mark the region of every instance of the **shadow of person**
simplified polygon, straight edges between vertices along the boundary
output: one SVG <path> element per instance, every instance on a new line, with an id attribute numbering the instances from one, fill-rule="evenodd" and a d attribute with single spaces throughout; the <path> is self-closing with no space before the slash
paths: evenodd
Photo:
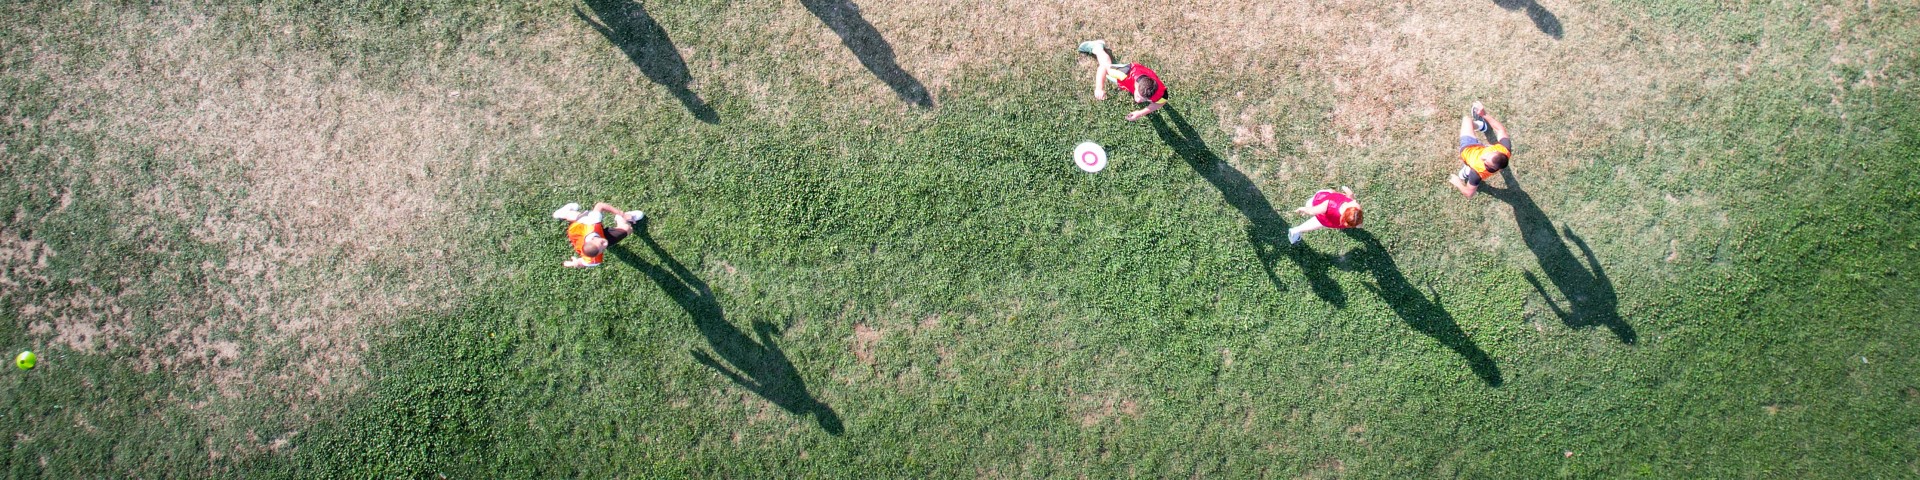
<path id="1" fill-rule="evenodd" d="M 1503 171 L 1506 187 L 1497 189 L 1483 187 L 1483 192 L 1512 206 L 1515 219 L 1523 241 L 1536 256 L 1542 271 L 1568 302 L 1564 311 L 1532 272 L 1522 272 L 1526 279 L 1533 285 L 1556 315 L 1568 326 L 1576 329 L 1597 326 L 1607 327 L 1622 343 L 1633 344 L 1637 341 L 1636 331 L 1618 315 L 1616 290 L 1588 245 L 1567 226 L 1561 226 L 1565 239 L 1574 243 L 1586 258 L 1584 266 L 1571 251 L 1546 215 L 1517 181 L 1510 168 Z"/>
<path id="2" fill-rule="evenodd" d="M 652 82 L 668 88 L 672 93 L 694 117 L 705 123 L 718 123 L 718 114 L 687 87 L 691 78 L 684 59 L 663 28 L 653 20 L 642 5 L 633 0 L 584 0 L 593 13 L 592 17 L 574 6 L 574 13 L 624 53 L 641 71 Z"/>
<path id="3" fill-rule="evenodd" d="M 1193 170 L 1220 192 L 1224 200 L 1248 219 L 1247 238 L 1269 279 L 1277 288 L 1284 290 L 1285 285 L 1274 271 L 1275 264 L 1284 255 L 1300 267 L 1316 295 L 1337 307 L 1345 307 L 1346 294 L 1327 272 L 1334 265 L 1331 257 L 1315 254 L 1303 244 L 1297 246 L 1289 245 L 1287 238 L 1288 224 L 1253 182 L 1240 171 L 1217 157 L 1175 107 L 1169 105 L 1156 114 L 1148 116 L 1148 120 L 1159 135 Z"/>
<path id="4" fill-rule="evenodd" d="M 885 83 L 904 101 L 919 107 L 928 108 L 934 106 L 933 99 L 924 86 L 896 62 L 893 48 L 881 35 L 877 29 L 860 14 L 858 6 L 849 0 L 800 0 L 801 4 L 835 33 L 864 67 Z"/>
<path id="5" fill-rule="evenodd" d="M 1536 0 L 1493 0 L 1496 5 L 1506 10 L 1524 10 L 1528 16 L 1539 30 L 1555 39 L 1562 39 L 1563 33 L 1561 23 L 1554 14 L 1538 4 Z"/>
<path id="6" fill-rule="evenodd" d="M 1363 243 L 1363 248 L 1350 255 L 1355 262 L 1364 265 L 1374 278 L 1377 285 L 1367 287 L 1381 297 L 1407 325 L 1439 342 L 1464 358 L 1475 375 L 1489 386 L 1500 387 L 1504 382 L 1501 372 L 1492 358 L 1461 330 L 1452 317 L 1439 302 L 1439 296 L 1430 292 L 1424 294 L 1407 281 L 1384 246 L 1367 231 L 1357 228 L 1344 230 L 1349 236 Z"/>
<path id="7" fill-rule="evenodd" d="M 634 233 L 660 261 L 661 265 L 652 265 L 624 247 L 609 248 L 616 258 L 639 270 L 653 281 L 691 316 L 696 328 L 708 342 L 713 354 L 697 350 L 689 351 L 695 360 L 713 369 L 733 382 L 794 414 L 813 415 L 821 428 L 832 435 L 840 435 L 844 430 L 841 419 L 830 407 L 814 398 L 808 391 L 803 379 L 776 341 L 780 333 L 772 323 L 753 321 L 754 336 L 749 336 L 728 321 L 709 287 L 666 251 L 641 228 Z"/>

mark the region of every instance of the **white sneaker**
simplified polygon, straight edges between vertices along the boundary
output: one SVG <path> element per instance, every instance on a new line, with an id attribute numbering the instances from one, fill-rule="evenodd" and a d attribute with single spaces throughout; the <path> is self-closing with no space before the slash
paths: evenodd
<path id="1" fill-rule="evenodd" d="M 645 214 L 641 211 L 636 210 L 634 211 L 627 212 L 629 221 L 631 223 L 639 223 L 645 218 Z"/>
<path id="2" fill-rule="evenodd" d="M 570 221 L 577 217 L 577 214 L 580 207 L 579 203 L 568 203 L 559 209 L 553 212 L 552 216 L 557 219 Z"/>
<path id="3" fill-rule="evenodd" d="M 1082 53 L 1093 54 L 1094 52 L 1106 49 L 1104 40 L 1091 40 L 1089 41 L 1084 41 L 1078 45 L 1077 50 Z"/>
<path id="4" fill-rule="evenodd" d="M 1302 234 L 1297 232 L 1292 232 L 1290 231 L 1288 236 L 1290 243 L 1295 244 L 1299 244 L 1302 240 Z"/>

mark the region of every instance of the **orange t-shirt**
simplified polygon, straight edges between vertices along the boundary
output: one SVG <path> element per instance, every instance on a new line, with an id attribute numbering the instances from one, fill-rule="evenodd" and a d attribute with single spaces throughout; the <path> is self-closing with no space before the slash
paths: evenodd
<path id="1" fill-rule="evenodd" d="M 1506 154 L 1510 159 L 1512 154 L 1505 146 L 1498 143 L 1492 144 L 1476 144 L 1462 148 L 1459 155 L 1462 162 L 1476 172 L 1483 181 L 1496 173 L 1487 169 L 1481 159 L 1487 149 Z"/>
<path id="2" fill-rule="evenodd" d="M 585 261 L 587 266 L 597 266 L 602 262 L 604 255 L 604 248 L 601 255 L 587 256 L 584 251 L 585 241 L 588 235 L 598 236 L 605 239 L 605 233 L 603 227 L 600 223 L 591 223 L 575 222 L 570 224 L 567 230 L 568 239 L 579 259 Z"/>

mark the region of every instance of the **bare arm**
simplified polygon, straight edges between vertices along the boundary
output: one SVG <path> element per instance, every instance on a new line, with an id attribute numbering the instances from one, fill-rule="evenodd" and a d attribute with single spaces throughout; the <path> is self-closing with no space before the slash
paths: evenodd
<path id="1" fill-rule="evenodd" d="M 631 230 L 631 225 L 625 212 L 617 208 L 605 203 L 597 203 L 594 208 L 597 210 L 610 214 L 614 222 L 614 228 Z"/>
<path id="2" fill-rule="evenodd" d="M 1473 106 L 1473 113 L 1485 120 L 1492 131 L 1496 143 L 1511 143 L 1507 132 L 1503 124 L 1496 117 L 1492 116 L 1480 102 L 1475 102 Z"/>
<path id="3" fill-rule="evenodd" d="M 1126 116 L 1127 121 L 1136 121 L 1163 108 L 1165 104 L 1159 103 L 1151 103 L 1146 107 L 1131 113 Z"/>
<path id="4" fill-rule="evenodd" d="M 1323 214 L 1328 210 L 1328 202 L 1322 202 L 1320 203 L 1302 207 L 1294 210 L 1297 213 L 1306 216 L 1315 216 Z"/>
<path id="5" fill-rule="evenodd" d="M 1508 133 L 1502 122 L 1492 115 L 1483 115 L 1482 118 L 1487 122 L 1495 137 L 1495 143 L 1507 144 L 1511 143 Z"/>

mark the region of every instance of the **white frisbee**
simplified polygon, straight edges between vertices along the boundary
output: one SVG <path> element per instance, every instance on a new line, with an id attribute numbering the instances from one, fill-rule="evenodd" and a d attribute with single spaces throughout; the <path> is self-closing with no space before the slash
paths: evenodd
<path id="1" fill-rule="evenodd" d="M 1073 155 L 1073 161 L 1081 170 L 1091 173 L 1101 171 L 1107 164 L 1107 155 L 1103 147 L 1091 141 L 1087 141 L 1079 144 L 1076 148 Z"/>

